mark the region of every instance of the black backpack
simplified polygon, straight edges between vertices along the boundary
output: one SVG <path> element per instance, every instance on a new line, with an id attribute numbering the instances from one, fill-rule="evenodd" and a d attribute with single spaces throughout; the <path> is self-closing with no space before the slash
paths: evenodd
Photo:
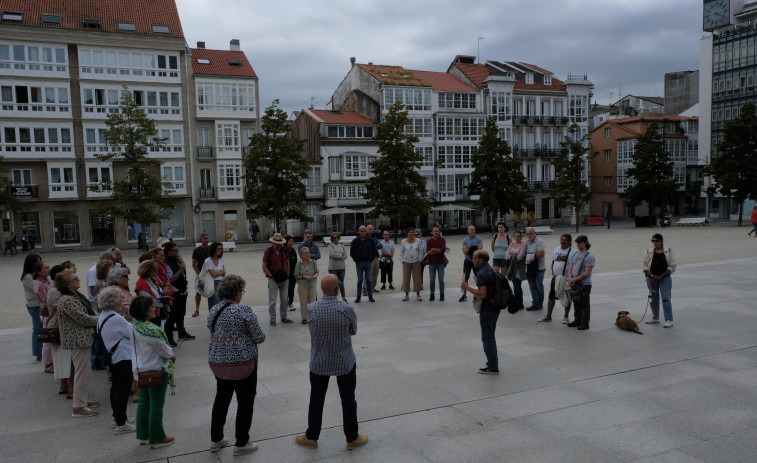
<path id="1" fill-rule="evenodd" d="M 108 320 L 116 314 L 111 314 L 103 320 L 102 324 L 95 331 L 93 334 L 93 344 L 91 358 L 91 368 L 97 370 L 104 370 L 107 365 L 111 364 L 111 358 L 120 343 L 120 340 L 116 343 L 110 351 L 106 347 L 101 334 L 103 327 Z"/>
<path id="2" fill-rule="evenodd" d="M 497 310 L 502 310 L 506 309 L 511 313 L 517 312 L 517 309 L 511 288 L 506 277 L 502 275 L 498 272 L 494 272 L 495 279 L 492 291 L 489 295 L 492 307 Z"/>

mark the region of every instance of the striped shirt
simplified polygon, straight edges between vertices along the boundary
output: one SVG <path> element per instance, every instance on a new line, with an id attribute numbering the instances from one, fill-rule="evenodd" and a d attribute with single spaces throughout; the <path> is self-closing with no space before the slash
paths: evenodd
<path id="1" fill-rule="evenodd" d="M 357 319 L 354 309 L 346 303 L 341 301 L 335 296 L 328 296 L 324 295 L 322 299 L 308 306 L 308 322 L 311 338 L 310 370 L 315 374 L 323 376 L 341 376 L 349 373 L 353 368 L 356 362 L 351 342 L 351 336 L 357 333 Z"/>

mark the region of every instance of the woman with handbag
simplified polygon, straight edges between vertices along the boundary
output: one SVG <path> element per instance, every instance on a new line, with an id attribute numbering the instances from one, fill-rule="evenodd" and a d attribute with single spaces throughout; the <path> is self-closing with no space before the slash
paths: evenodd
<path id="1" fill-rule="evenodd" d="M 302 257 L 301 261 L 297 263 L 294 274 L 298 285 L 298 292 L 302 324 L 307 324 L 307 305 L 315 301 L 317 296 L 316 285 L 319 272 L 316 261 L 310 260 L 310 248 L 304 247 L 299 250 Z"/>
<path id="2" fill-rule="evenodd" d="M 208 308 L 211 308 L 220 302 L 220 300 L 216 294 L 218 286 L 223 278 L 226 274 L 225 263 L 223 256 L 223 245 L 219 242 L 215 242 L 210 245 L 209 253 L 209 257 L 205 260 L 204 265 L 207 272 L 213 277 L 214 283 L 214 295 L 208 298 Z"/>
<path id="3" fill-rule="evenodd" d="M 40 313 L 43 326 L 44 328 L 49 318 L 49 313 L 47 307 L 47 296 L 50 285 L 49 277 L 51 268 L 49 264 L 40 260 L 35 266 L 34 275 L 38 302 L 40 309 Z M 42 354 L 42 361 L 45 373 L 54 373 L 54 364 L 52 356 L 52 347 L 50 343 L 43 343 Z"/>
<path id="4" fill-rule="evenodd" d="M 34 269 L 37 263 L 41 261 L 41 257 L 38 254 L 32 253 L 26 256 L 24 261 L 21 280 L 25 298 L 27 311 L 32 319 L 32 353 L 36 358 L 38 362 L 42 362 L 42 344 L 38 340 L 39 330 L 42 326 L 41 311 L 37 294 L 37 288 L 34 279 Z"/>
<path id="5" fill-rule="evenodd" d="M 136 296 L 130 307 L 130 314 L 134 318 L 132 338 L 133 346 L 131 359 L 133 379 L 138 381 L 140 399 L 137 409 L 136 436 L 142 445 L 150 444 L 151 450 L 173 444 L 175 437 L 165 435 L 162 421 L 166 390 L 170 383 L 173 392 L 175 388 L 174 369 L 175 356 L 164 331 L 150 321 L 156 314 L 155 300 L 148 296 Z"/>
<path id="6" fill-rule="evenodd" d="M 411 275 L 413 280 L 413 291 L 416 292 L 418 301 L 423 301 L 419 293 L 422 289 L 421 272 L 421 260 L 425 250 L 422 247 L 422 241 L 416 238 L 414 229 L 410 228 L 407 232 L 407 238 L 402 240 L 400 247 L 400 260 L 402 264 L 403 274 L 403 278 L 401 290 L 406 293 L 403 301 L 409 301 L 410 283 Z"/>
<path id="7" fill-rule="evenodd" d="M 593 254 L 589 252 L 591 246 L 586 235 L 580 235 L 575 240 L 578 250 L 569 259 L 569 268 L 568 273 L 569 277 L 567 284 L 571 291 L 571 298 L 573 302 L 574 310 L 574 321 L 565 325 L 569 327 L 575 327 L 579 330 L 584 330 L 589 329 L 590 317 L 590 295 L 592 287 L 591 275 L 595 262 L 595 258 Z"/>
<path id="8" fill-rule="evenodd" d="M 251 307 L 240 304 L 247 284 L 239 275 L 229 275 L 223 279 L 218 288 L 220 303 L 211 308 L 207 321 L 207 325 L 210 331 L 210 344 L 208 358 L 210 368 L 216 378 L 217 388 L 212 410 L 210 451 L 215 452 L 230 444 L 224 437 L 224 426 L 232 396 L 236 394 L 237 406 L 234 455 L 241 455 L 257 450 L 257 446 L 250 439 L 249 433 L 252 419 L 257 382 L 258 344 L 265 342 L 265 336 Z"/>
<path id="9" fill-rule="evenodd" d="M 58 307 L 58 302 L 61 295 L 60 291 L 53 285 L 47 292 L 46 304 L 48 312 L 48 317 L 45 327 L 49 330 L 54 330 L 58 332 L 57 338 L 57 342 L 50 342 L 52 352 L 53 364 L 55 365 L 54 372 L 54 378 L 60 382 L 58 394 L 67 394 L 67 399 L 73 399 L 73 381 L 71 351 L 61 348 L 60 339 Z M 54 281 L 57 275 L 67 267 L 61 265 L 57 265 L 52 267 L 50 274 L 50 278 Z M 73 269 L 75 273 L 75 267 Z"/>
<path id="10" fill-rule="evenodd" d="M 61 347 L 71 351 L 71 356 L 74 367 L 73 400 L 73 417 L 90 417 L 99 414 L 94 408 L 100 406 L 98 402 L 87 401 L 88 389 L 91 369 L 90 358 L 93 341 L 93 332 L 97 322 L 97 318 L 88 297 L 79 293 L 80 281 L 74 270 L 66 269 L 56 274 L 55 285 L 61 295 L 58 301 L 58 309 L 61 343 Z"/>
<path id="11" fill-rule="evenodd" d="M 643 259 L 643 270 L 650 293 L 650 307 L 652 311 L 652 318 L 646 321 L 647 324 L 659 324 L 659 315 L 660 297 L 662 301 L 664 316 L 664 328 L 669 328 L 673 326 L 673 319 L 671 298 L 672 288 L 672 281 L 671 274 L 676 270 L 676 263 L 672 248 L 664 248 L 663 237 L 661 234 L 654 234 L 651 240 L 653 247 L 648 249 Z"/>
<path id="12" fill-rule="evenodd" d="M 340 290 L 343 302 L 346 302 L 344 284 L 346 269 L 346 260 L 349 256 L 344 245 L 340 243 L 340 236 L 338 232 L 333 232 L 330 237 L 330 242 L 328 246 L 328 253 L 329 257 L 328 272 L 330 274 L 336 275 L 340 282 Z"/>
<path id="13" fill-rule="evenodd" d="M 283 238 L 287 241 L 284 248 L 288 256 L 289 262 L 289 278 L 287 291 L 288 311 L 294 311 L 295 307 L 293 306 L 294 298 L 294 294 L 296 283 L 296 279 L 294 273 L 296 265 L 298 261 L 298 255 L 294 245 L 295 243 L 294 237 L 287 235 Z"/>
<path id="14" fill-rule="evenodd" d="M 507 271 L 507 277 L 512 283 L 515 300 L 518 310 L 522 310 L 524 307 L 523 301 L 522 282 L 526 278 L 525 259 L 526 243 L 522 241 L 522 232 L 516 230 L 513 235 L 513 241 L 509 245 L 505 255 Z"/>

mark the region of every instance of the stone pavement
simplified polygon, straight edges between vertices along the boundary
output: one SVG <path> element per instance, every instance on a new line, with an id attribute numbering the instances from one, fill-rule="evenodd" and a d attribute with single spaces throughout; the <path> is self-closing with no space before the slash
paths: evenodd
<path id="1" fill-rule="evenodd" d="M 753 245 L 739 229 L 711 227 L 698 233 L 719 236 L 709 244 L 731 249 L 724 236 L 738 238 L 744 257 L 680 265 L 673 277 L 674 328 L 641 324 L 643 336 L 621 331 L 613 326 L 616 312 L 627 308 L 638 321 L 644 312 L 647 292 L 638 268 L 600 272 L 593 276 L 591 330 L 580 332 L 558 323 L 534 323 L 540 312 L 501 313 L 497 334 L 501 376 L 481 376 L 476 371 L 484 362 L 477 317 L 469 303 L 460 303 L 448 277 L 447 303 L 402 302 L 400 292 L 381 292 L 376 304 L 357 303 L 358 333 L 353 339 L 358 365 L 357 401 L 360 431 L 371 438 L 367 446 L 352 452 L 345 451 L 338 391 L 332 379 L 324 415 L 324 427 L 317 451 L 296 446 L 294 436 L 305 431 L 309 390 L 308 377 L 309 334 L 304 325 L 267 327 L 267 307 L 254 307 L 268 339 L 261 345 L 258 390 L 251 434 L 260 447 L 256 453 L 234 458 L 230 447 L 215 455 L 209 452 L 209 427 L 215 381 L 207 366 L 208 333 L 204 317 L 187 319 L 188 329 L 198 340 L 182 342 L 176 350 L 178 395 L 167 397 L 164 418 L 167 434 L 177 436 L 176 444 L 156 451 L 139 445 L 134 435 L 111 435 L 107 384 L 104 372 L 93 371 L 89 399 L 104 402 L 99 417 L 71 419 L 71 403 L 57 394 L 57 384 L 30 355 L 28 326 L 0 330 L 1 351 L 0 458 L 5 462 L 104 462 L 311 461 L 442 462 L 495 461 L 532 462 L 752 462 L 757 451 L 757 316 Z M 616 232 L 631 235 L 632 246 L 618 246 L 616 254 L 595 244 L 599 265 L 629 251 L 640 256 L 652 230 L 637 233 L 632 229 Z M 680 254 L 705 248 L 668 239 L 677 231 L 665 229 L 666 240 Z M 2 294 L 18 291 L 17 266 L 4 286 Z M 225 437 L 233 438 L 234 407 L 232 403 Z M 130 403 L 129 416 L 135 415 L 136 407 Z"/>

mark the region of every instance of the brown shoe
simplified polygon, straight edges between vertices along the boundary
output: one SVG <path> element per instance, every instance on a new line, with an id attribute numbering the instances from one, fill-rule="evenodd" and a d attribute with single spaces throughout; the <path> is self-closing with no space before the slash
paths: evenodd
<path id="1" fill-rule="evenodd" d="M 317 440 L 311 440 L 306 437 L 306 435 L 302 434 L 304 435 L 297 435 L 295 439 L 296 443 L 299 445 L 315 449 L 319 446 Z"/>
<path id="2" fill-rule="evenodd" d="M 174 443 L 175 439 L 175 437 L 169 436 L 167 436 L 162 442 L 154 444 L 151 444 L 150 447 L 151 449 L 155 449 L 163 447 L 168 446 Z"/>
<path id="3" fill-rule="evenodd" d="M 358 438 L 353 441 L 346 444 L 346 449 L 349 450 L 353 450 L 364 445 L 368 442 L 368 437 L 365 435 L 359 435 Z"/>
<path id="4" fill-rule="evenodd" d="M 82 407 L 78 408 L 74 408 L 73 410 L 72 417 L 92 417 L 98 415 L 98 411 L 85 407 Z"/>

